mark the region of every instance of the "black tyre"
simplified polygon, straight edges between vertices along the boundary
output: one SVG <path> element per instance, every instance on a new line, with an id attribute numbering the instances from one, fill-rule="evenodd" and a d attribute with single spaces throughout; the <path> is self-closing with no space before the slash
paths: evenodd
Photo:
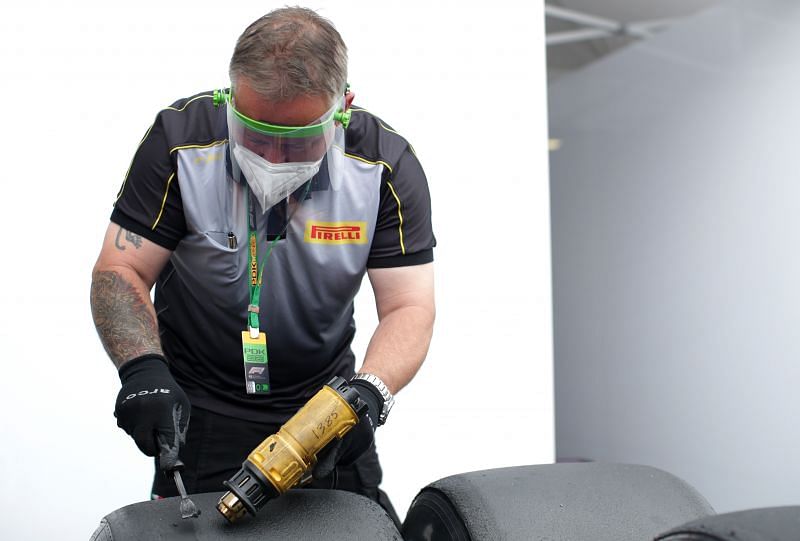
<path id="1" fill-rule="evenodd" d="M 670 526 L 711 514 L 713 510 L 702 496 L 685 482 L 670 474 L 651 467 L 619 464 L 580 463 L 514 467 L 460 474 L 437 481 L 424 488 L 413 501 L 402 527 L 403 538 L 408 541 L 474 541 L 546 539 L 550 541 L 641 541 L 650 539 Z"/>

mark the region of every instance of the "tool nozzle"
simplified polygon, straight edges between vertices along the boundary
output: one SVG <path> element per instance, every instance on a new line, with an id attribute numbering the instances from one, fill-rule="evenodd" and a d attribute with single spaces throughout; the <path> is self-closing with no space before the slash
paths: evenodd
<path id="1" fill-rule="evenodd" d="M 217 505 L 218 511 L 224 516 L 227 521 L 231 523 L 235 522 L 245 515 L 247 510 L 240 499 L 233 493 L 229 491 L 224 494 L 220 499 Z"/>

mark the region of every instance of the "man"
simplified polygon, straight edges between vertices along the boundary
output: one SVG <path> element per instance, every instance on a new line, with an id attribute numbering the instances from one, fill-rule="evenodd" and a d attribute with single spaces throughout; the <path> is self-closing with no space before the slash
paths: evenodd
<path id="1" fill-rule="evenodd" d="M 138 147 L 120 191 L 93 275 L 91 301 L 94 320 L 104 347 L 119 370 L 122 386 L 114 409 L 117 420 L 145 454 L 157 457 L 153 497 L 176 496 L 176 488 L 164 473 L 183 466 L 188 492 L 218 491 L 256 445 L 289 418 L 334 375 L 346 376 L 369 406 L 367 415 L 343 440 L 325 450 L 315 469 L 312 486 L 337 488 L 361 493 L 381 503 L 396 520 L 391 504 L 378 487 L 382 475 L 373 440 L 373 430 L 385 421 L 395 394 L 414 377 L 428 350 L 434 318 L 432 252 L 435 242 L 430 223 L 430 202 L 426 179 L 410 145 L 377 117 L 352 106 L 354 96 L 346 84 L 346 47 L 329 21 L 304 8 L 285 8 L 271 12 L 249 26 L 238 40 L 230 64 L 231 89 L 197 94 L 161 111 Z M 373 288 L 379 319 L 358 375 L 350 345 L 354 335 L 353 300 L 366 270 Z M 155 302 L 148 293 L 155 283 Z"/>

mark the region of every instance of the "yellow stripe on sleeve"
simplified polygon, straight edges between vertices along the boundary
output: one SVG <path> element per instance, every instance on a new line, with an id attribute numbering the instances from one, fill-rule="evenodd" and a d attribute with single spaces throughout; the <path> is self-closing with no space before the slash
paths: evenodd
<path id="1" fill-rule="evenodd" d="M 398 228 L 401 250 L 402 255 L 405 255 L 404 239 L 403 234 L 403 224 L 402 207 L 401 202 L 391 182 L 387 180 L 387 184 L 398 206 L 398 212 L 399 224 Z M 393 174 L 393 169 L 388 163 L 381 160 L 373 161 L 353 154 L 345 153 L 345 156 L 370 164 L 375 165 L 380 164 L 385 166 L 389 170 L 390 174 Z"/>
<path id="2" fill-rule="evenodd" d="M 398 225 L 400 243 L 401 247 L 401 251 L 402 255 L 405 255 L 405 250 L 403 238 L 403 219 L 400 200 L 391 182 L 387 180 L 387 184 L 391 191 L 397 203 L 398 207 L 399 227 Z"/>
<path id="3" fill-rule="evenodd" d="M 171 182 L 175 175 L 174 171 L 169 177 L 166 184 L 166 188 L 162 202 L 161 208 L 156 219 L 153 224 L 150 230 L 155 230 L 155 229 L 159 222 L 164 210 Z"/>
<path id="4" fill-rule="evenodd" d="M 154 124 L 151 124 L 144 136 L 137 147 L 124 178 L 123 183 L 119 191 L 115 200 L 115 204 L 120 198 L 123 192 L 125 187 L 137 152 L 148 136 L 153 128 Z"/>

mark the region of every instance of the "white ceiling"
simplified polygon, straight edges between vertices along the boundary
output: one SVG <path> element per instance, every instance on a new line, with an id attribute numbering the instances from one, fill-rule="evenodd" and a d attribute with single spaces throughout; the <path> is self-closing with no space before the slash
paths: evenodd
<path id="1" fill-rule="evenodd" d="M 546 4 L 565 8 L 626 23 L 632 23 L 651 20 L 686 17 L 724 0 L 545 0 Z M 548 78 L 552 80 L 562 74 L 580 67 L 632 42 L 634 38 L 621 36 L 610 37 L 560 45 L 549 46 L 547 51 L 548 65 Z M 561 31 L 574 30 L 582 26 L 548 17 L 546 17 L 546 29 L 548 34 Z"/>

